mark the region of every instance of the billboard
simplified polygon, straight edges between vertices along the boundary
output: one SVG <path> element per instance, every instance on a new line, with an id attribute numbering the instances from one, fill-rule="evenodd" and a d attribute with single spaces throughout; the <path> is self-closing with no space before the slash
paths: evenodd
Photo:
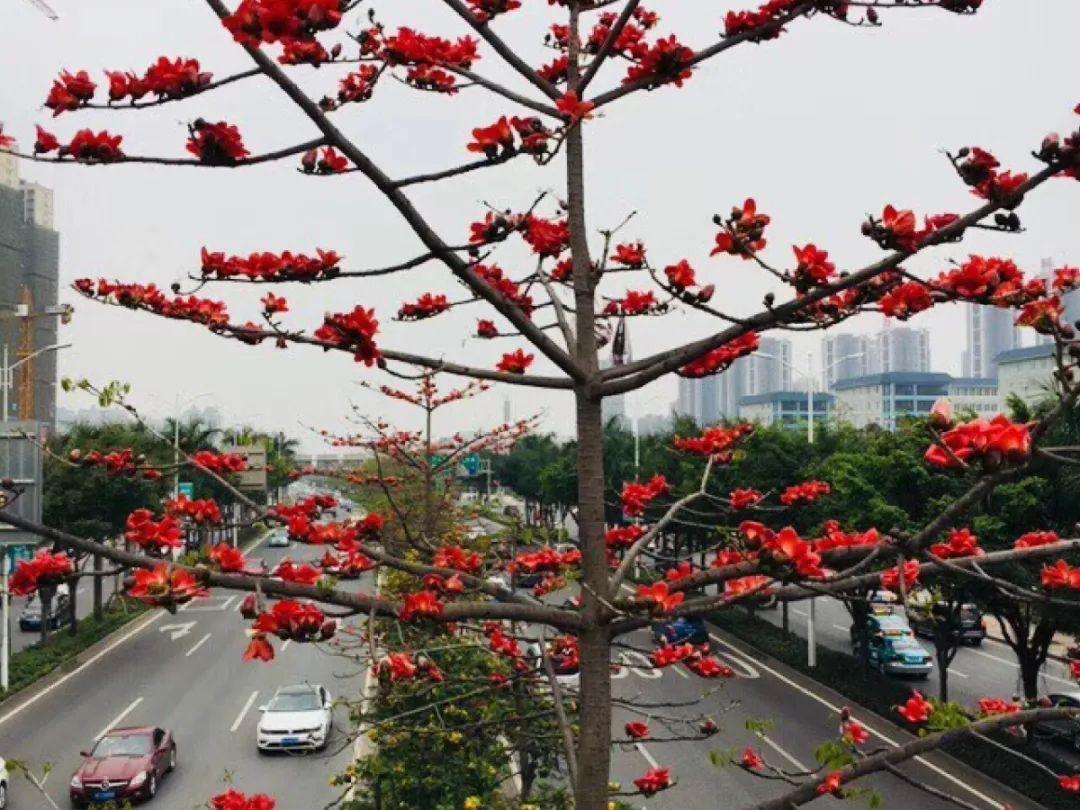
<path id="1" fill-rule="evenodd" d="M 228 446 L 222 449 L 224 453 L 241 455 L 247 458 L 248 470 L 228 476 L 240 491 L 261 491 L 267 488 L 267 455 L 265 447 L 258 445 L 250 446 Z"/>

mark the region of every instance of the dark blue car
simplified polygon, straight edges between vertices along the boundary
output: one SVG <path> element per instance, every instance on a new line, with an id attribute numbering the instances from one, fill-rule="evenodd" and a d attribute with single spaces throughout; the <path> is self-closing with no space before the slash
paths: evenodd
<path id="1" fill-rule="evenodd" d="M 709 634 L 704 620 L 696 617 L 678 617 L 672 621 L 654 624 L 652 628 L 655 643 L 660 644 L 665 641 L 669 644 L 677 644 L 690 643 L 697 646 L 709 644 Z"/>

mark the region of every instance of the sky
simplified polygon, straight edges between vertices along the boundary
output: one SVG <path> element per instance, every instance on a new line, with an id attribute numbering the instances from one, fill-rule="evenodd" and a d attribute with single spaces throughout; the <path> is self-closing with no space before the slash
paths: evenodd
<path id="1" fill-rule="evenodd" d="M 1075 126 L 1079 92 L 1075 43 L 1080 7 L 1074 0 L 989 0 L 975 17 L 907 7 L 884 15 L 881 29 L 853 28 L 824 17 L 798 22 L 778 42 L 740 46 L 703 65 L 684 86 L 631 95 L 586 124 L 587 215 L 594 237 L 636 212 L 619 236 L 644 242 L 658 267 L 688 259 L 704 283 L 716 283 L 715 305 L 733 313 L 753 312 L 769 290 L 788 295 L 759 270 L 733 257 L 708 258 L 715 232 L 711 218 L 752 196 L 770 217 L 768 259 L 787 265 L 792 243 L 825 247 L 841 269 L 858 268 L 882 253 L 859 233 L 860 222 L 889 203 L 921 213 L 970 210 L 977 203 L 951 170 L 941 150 L 976 144 L 994 152 L 1008 169 L 1033 172 L 1042 167 L 1030 155 L 1046 133 Z M 349 270 L 393 264 L 422 252 L 414 235 L 363 176 L 305 178 L 289 162 L 234 170 L 126 165 L 103 167 L 23 165 L 22 176 L 55 188 L 63 286 L 84 275 L 170 285 L 197 271 L 201 246 L 228 252 L 336 249 Z M 42 123 L 63 140 L 85 125 L 122 134 L 128 154 L 185 156 L 186 124 L 198 117 L 237 124 L 255 154 L 314 138 L 315 128 L 267 80 L 256 78 L 151 111 L 82 111 L 53 120 L 41 104 L 59 69 L 91 69 L 105 86 L 102 68 L 143 70 L 160 55 L 196 57 L 219 78 L 251 65 L 200 0 L 49 0 L 61 17 L 52 23 L 27 0 L 6 3 L 0 36 L 0 122 L 25 145 L 33 142 L 33 124 Z M 134 384 L 133 402 L 161 416 L 198 395 L 226 418 L 302 436 L 310 449 L 318 443 L 308 426 L 348 432 L 351 408 L 416 429 L 418 413 L 361 387 L 358 381 L 394 382 L 340 354 L 308 348 L 252 348 L 214 337 L 198 327 L 84 301 L 68 289 L 61 298 L 76 305 L 76 318 L 63 332 L 60 374 L 102 382 L 116 378 Z M 384 81 L 372 101 L 336 112 L 335 120 L 390 176 L 405 176 L 464 163 L 471 129 L 523 110 L 477 87 L 443 98 Z M 277 288 L 291 302 L 287 326 L 314 329 L 327 311 L 347 311 L 360 302 L 380 314 L 380 345 L 490 367 L 522 342 L 473 340 L 476 318 L 490 315 L 476 304 L 415 325 L 393 321 L 398 306 L 426 291 L 464 296 L 444 266 L 431 263 L 395 277 Z M 1043 257 L 1080 264 L 1080 198 L 1075 184 L 1056 180 L 1033 195 L 1020 211 L 1027 232 L 1018 236 L 978 233 L 912 261 L 907 269 L 932 274 L 972 252 L 1010 256 L 1033 272 Z M 561 160 L 543 168 L 521 160 L 408 192 L 448 243 L 460 242 L 488 205 L 521 210 L 542 191 L 564 197 Z M 436 430 L 447 433 L 501 421 L 507 396 L 514 418 L 542 412 L 544 429 L 569 435 L 573 413 L 571 395 L 500 385 L 476 400 L 441 411 Z M 658 34 L 675 33 L 692 48 L 715 42 L 724 14 L 741 3 L 659 0 L 644 4 L 662 16 Z M 631 344 L 638 357 L 717 331 L 718 323 L 697 312 L 631 322 Z M 532 65 L 552 60 L 542 33 L 560 12 L 540 0 L 525 0 L 523 9 L 496 22 L 497 31 Z M 919 316 L 911 324 L 931 329 L 933 369 L 959 373 L 964 338 L 962 310 L 950 305 Z M 376 4 L 381 22 L 455 38 L 466 31 L 438 0 Z M 266 288 L 232 284 L 202 290 L 227 302 L 236 321 L 256 320 Z M 629 395 L 630 415 L 664 412 L 675 397 L 674 376 Z M 294 70 L 312 96 L 334 93 L 342 66 Z M 484 48 L 475 70 L 524 92 L 531 90 Z M 528 272 L 529 255 L 510 244 L 496 258 L 513 275 Z M 794 336 L 796 357 L 820 358 L 820 335 Z M 592 87 L 603 90 L 619 81 L 626 66 L 612 60 Z M 863 333 L 880 329 L 881 316 L 864 315 L 839 328 Z M 618 296 L 630 285 L 622 273 L 607 280 L 604 292 Z M 63 394 L 59 405 L 76 409 L 93 403 Z M 553 371 L 540 360 L 532 371 Z"/>

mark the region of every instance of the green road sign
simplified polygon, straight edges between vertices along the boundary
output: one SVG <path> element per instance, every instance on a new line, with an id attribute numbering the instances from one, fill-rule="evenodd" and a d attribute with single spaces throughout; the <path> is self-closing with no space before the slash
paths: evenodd
<path id="1" fill-rule="evenodd" d="M 13 570 L 17 562 L 21 560 L 28 560 L 32 558 L 33 554 L 33 547 L 29 545 L 13 545 L 5 547 L 9 559 L 8 560 L 9 570 Z"/>
<path id="2" fill-rule="evenodd" d="M 474 476 L 478 474 L 480 463 L 479 455 L 473 454 L 466 457 L 463 461 L 463 465 L 469 476 Z"/>
<path id="3" fill-rule="evenodd" d="M 178 483 L 178 491 L 179 495 L 183 496 L 189 500 L 194 500 L 194 482 L 182 482 L 184 481 Z"/>

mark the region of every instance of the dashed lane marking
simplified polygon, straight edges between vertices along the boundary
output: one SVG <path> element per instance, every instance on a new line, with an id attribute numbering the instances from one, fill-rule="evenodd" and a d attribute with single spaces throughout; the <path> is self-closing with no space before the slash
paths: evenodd
<path id="1" fill-rule="evenodd" d="M 239 728 L 248 712 L 254 703 L 258 695 L 258 691 L 253 691 L 247 700 L 230 728 L 230 733 L 235 733 Z"/>
<path id="2" fill-rule="evenodd" d="M 120 724 L 123 719 L 142 703 L 144 697 L 137 698 L 94 737 L 95 742 L 99 740 L 103 737 L 111 730 Z"/>

